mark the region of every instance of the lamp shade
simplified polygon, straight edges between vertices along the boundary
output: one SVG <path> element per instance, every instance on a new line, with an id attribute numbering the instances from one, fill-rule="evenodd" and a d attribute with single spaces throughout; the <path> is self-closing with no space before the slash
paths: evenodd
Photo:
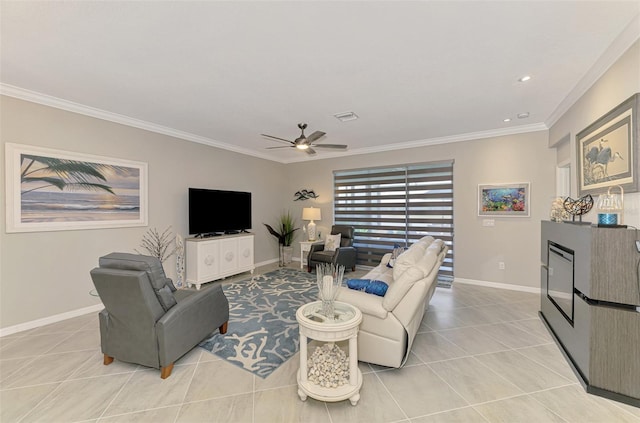
<path id="1" fill-rule="evenodd" d="M 303 208 L 302 219 L 304 220 L 308 220 L 312 221 L 317 220 L 321 220 L 321 210 L 318 208 L 309 207 L 307 208 Z"/>

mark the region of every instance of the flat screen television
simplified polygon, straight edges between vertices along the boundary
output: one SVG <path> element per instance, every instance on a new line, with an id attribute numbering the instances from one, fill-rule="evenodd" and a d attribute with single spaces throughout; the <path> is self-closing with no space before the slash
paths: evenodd
<path id="1" fill-rule="evenodd" d="M 252 222 L 251 215 L 252 211 L 251 192 L 214 190 L 197 188 L 189 188 L 189 234 L 202 236 L 226 233 L 238 233 L 252 228 Z"/>

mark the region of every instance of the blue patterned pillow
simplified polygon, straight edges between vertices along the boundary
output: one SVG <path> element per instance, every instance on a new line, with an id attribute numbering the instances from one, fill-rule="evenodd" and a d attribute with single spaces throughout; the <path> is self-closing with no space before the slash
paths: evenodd
<path id="1" fill-rule="evenodd" d="M 367 293 L 377 295 L 383 297 L 386 293 L 389 285 L 382 281 L 366 279 L 351 279 L 347 281 L 347 287 L 354 290 L 363 291 Z"/>
<path id="2" fill-rule="evenodd" d="M 360 291 L 365 291 L 366 287 L 370 284 L 371 280 L 367 279 L 348 279 L 347 284 L 348 288 Z"/>
<path id="3" fill-rule="evenodd" d="M 386 293 L 388 288 L 388 284 L 382 281 L 374 280 L 370 282 L 370 284 L 365 288 L 365 292 L 379 296 L 384 297 Z"/>

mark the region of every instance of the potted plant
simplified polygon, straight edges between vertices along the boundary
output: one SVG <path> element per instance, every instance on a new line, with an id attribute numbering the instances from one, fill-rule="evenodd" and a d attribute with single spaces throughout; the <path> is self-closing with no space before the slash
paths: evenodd
<path id="1" fill-rule="evenodd" d="M 292 258 L 293 250 L 292 244 L 295 231 L 299 229 L 294 227 L 295 225 L 295 221 L 291 216 L 289 211 L 288 211 L 280 216 L 278 225 L 277 226 L 278 230 L 276 230 L 271 226 L 267 224 L 264 224 L 272 235 L 273 235 L 278 239 L 279 245 L 279 265 L 283 266 L 290 263 Z"/>

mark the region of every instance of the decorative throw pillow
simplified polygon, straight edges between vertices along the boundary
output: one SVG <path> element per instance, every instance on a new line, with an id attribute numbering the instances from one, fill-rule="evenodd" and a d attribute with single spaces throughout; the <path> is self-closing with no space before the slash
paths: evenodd
<path id="1" fill-rule="evenodd" d="M 394 249 L 393 249 L 391 257 L 388 263 L 387 262 L 387 267 L 392 268 L 394 267 L 395 261 L 399 255 L 401 255 L 405 250 L 405 248 L 400 246 L 399 244 L 394 244 Z"/>
<path id="2" fill-rule="evenodd" d="M 375 280 L 374 280 L 370 282 L 370 284 L 365 288 L 365 292 L 379 296 L 384 297 L 386 293 L 388 288 L 388 284 L 383 281 Z"/>
<path id="3" fill-rule="evenodd" d="M 388 288 L 388 284 L 383 281 L 366 279 L 351 279 L 347 281 L 347 287 L 354 290 L 363 291 L 367 293 L 372 294 L 379 296 L 384 297 L 386 293 Z"/>
<path id="4" fill-rule="evenodd" d="M 327 251 L 334 251 L 338 248 L 340 247 L 341 238 L 341 234 L 337 234 L 335 235 L 327 235 L 326 240 L 325 238 L 324 250 Z"/>
<path id="5" fill-rule="evenodd" d="M 371 281 L 368 279 L 349 279 L 347 282 L 347 286 L 348 288 L 360 291 L 365 291 L 365 290 L 368 284 L 369 285 Z"/>
<path id="6" fill-rule="evenodd" d="M 165 312 L 177 304 L 177 302 L 171 291 L 169 286 L 164 286 L 164 287 L 156 291 L 157 297 L 161 305 Z"/>

